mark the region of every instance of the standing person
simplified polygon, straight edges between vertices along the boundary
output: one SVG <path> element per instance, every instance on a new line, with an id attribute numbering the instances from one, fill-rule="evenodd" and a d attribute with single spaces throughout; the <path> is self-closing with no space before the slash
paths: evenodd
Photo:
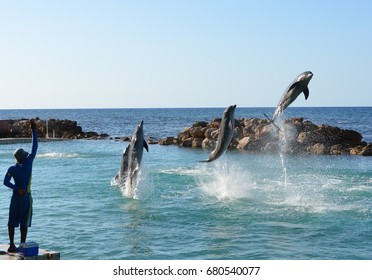
<path id="1" fill-rule="evenodd" d="M 31 225 L 32 215 L 32 202 L 31 189 L 32 167 L 33 161 L 35 158 L 38 146 L 35 120 L 31 118 L 30 123 L 32 131 L 32 149 L 30 154 L 21 148 L 16 149 L 14 152 L 14 156 L 16 160 L 16 163 L 8 169 L 4 179 L 4 185 L 14 190 L 12 194 L 9 211 L 8 229 L 10 244 L 7 252 L 17 252 L 17 249 L 14 243 L 14 237 L 15 227 L 20 227 L 21 243 L 25 243 L 28 229 Z M 10 182 L 13 177 L 14 183 Z"/>

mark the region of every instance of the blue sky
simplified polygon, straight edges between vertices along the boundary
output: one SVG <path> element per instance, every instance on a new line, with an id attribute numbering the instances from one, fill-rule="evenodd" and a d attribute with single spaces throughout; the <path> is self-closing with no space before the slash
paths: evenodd
<path id="1" fill-rule="evenodd" d="M 296 76 L 304 71 L 311 70 L 315 75 L 309 84 L 310 96 L 306 102 L 302 94 L 291 106 L 372 106 L 371 82 L 372 78 L 372 1 L 248 1 L 229 0 L 201 1 L 161 1 L 78 1 L 6 1 L 0 0 L 0 75 L 1 109 L 56 108 L 132 108 L 161 107 L 225 107 L 234 103 L 241 107 L 275 107 L 285 89 Z"/>

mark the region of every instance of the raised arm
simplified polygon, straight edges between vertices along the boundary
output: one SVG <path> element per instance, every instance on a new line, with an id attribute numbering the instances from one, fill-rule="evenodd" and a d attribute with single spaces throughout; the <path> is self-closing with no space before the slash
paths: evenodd
<path id="1" fill-rule="evenodd" d="M 36 123 L 34 119 L 30 119 L 30 124 L 32 131 L 32 148 L 30 156 L 31 157 L 34 159 L 35 158 L 38 147 L 38 142 L 36 128 Z"/>

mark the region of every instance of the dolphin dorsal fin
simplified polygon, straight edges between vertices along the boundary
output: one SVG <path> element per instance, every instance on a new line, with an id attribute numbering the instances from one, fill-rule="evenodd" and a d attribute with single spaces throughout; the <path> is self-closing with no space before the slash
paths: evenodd
<path id="1" fill-rule="evenodd" d="M 303 91 L 303 92 L 305 96 L 305 100 L 307 100 L 309 96 L 309 89 L 306 85 L 306 87 Z"/>

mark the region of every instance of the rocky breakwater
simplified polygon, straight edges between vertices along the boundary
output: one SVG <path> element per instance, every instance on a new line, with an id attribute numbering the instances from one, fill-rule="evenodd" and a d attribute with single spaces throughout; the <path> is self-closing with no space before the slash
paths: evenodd
<path id="1" fill-rule="evenodd" d="M 282 122 L 280 131 L 272 125 L 266 119 L 252 118 L 235 119 L 235 125 L 234 136 L 229 148 L 232 149 L 238 149 L 253 152 L 274 153 L 283 152 L 287 154 L 312 154 L 335 155 L 348 154 L 355 155 L 372 156 L 372 143 L 367 143 L 362 140 L 362 136 L 359 132 L 355 131 L 322 124 L 318 125 L 300 118 L 287 119 Z M 182 147 L 190 147 L 208 149 L 213 149 L 217 141 L 221 119 L 213 119 L 210 123 L 206 122 L 196 122 L 191 127 L 183 129 L 176 137 L 170 137 L 159 140 L 159 144 L 164 145 L 176 144 Z"/>
<path id="2" fill-rule="evenodd" d="M 78 125 L 76 121 L 68 120 L 60 120 L 56 119 L 42 120 L 36 117 L 36 126 L 38 137 L 43 138 L 51 138 L 74 139 L 93 139 L 106 138 L 109 136 L 106 134 L 99 134 L 95 132 L 84 132 L 81 126 Z M 26 138 L 31 137 L 31 130 L 28 119 L 19 119 L 17 120 L 0 120 L 0 138 Z"/>

